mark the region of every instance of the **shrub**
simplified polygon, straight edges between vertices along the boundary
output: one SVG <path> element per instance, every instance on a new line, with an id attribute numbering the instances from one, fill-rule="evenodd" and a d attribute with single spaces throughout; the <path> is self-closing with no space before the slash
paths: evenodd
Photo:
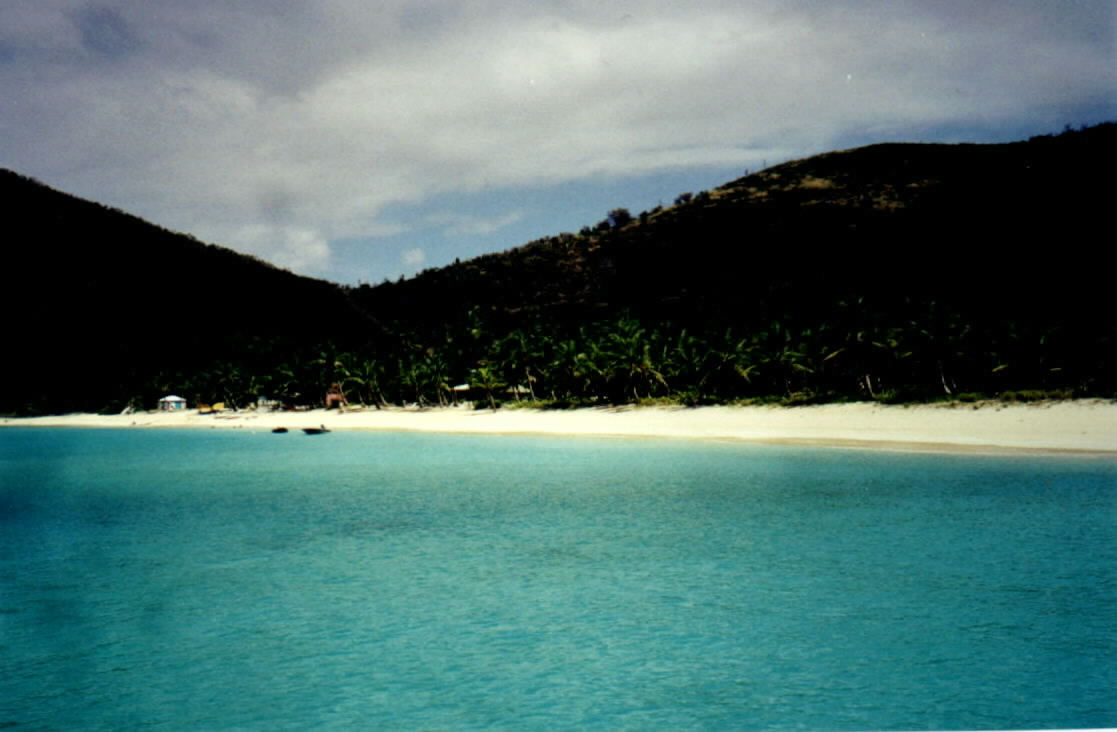
<path id="1" fill-rule="evenodd" d="M 1049 400 L 1064 400 L 1073 398 L 1073 390 L 1021 390 L 1019 391 L 1010 391 L 1002 392 L 999 396 L 1000 401 L 1011 403 L 1028 403 Z"/>

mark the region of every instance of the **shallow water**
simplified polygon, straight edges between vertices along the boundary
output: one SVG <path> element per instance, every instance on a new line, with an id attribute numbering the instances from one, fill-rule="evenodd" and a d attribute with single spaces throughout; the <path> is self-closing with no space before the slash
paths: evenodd
<path id="1" fill-rule="evenodd" d="M 397 729 L 965 729 L 1117 726 L 1117 462 L 1112 459 L 954 456 L 655 440 L 467 436 L 366 432 L 311 436 L 229 431 L 34 429 L 0 429 L 0 726 L 67 729 L 301 729 L 313 727 Z"/>

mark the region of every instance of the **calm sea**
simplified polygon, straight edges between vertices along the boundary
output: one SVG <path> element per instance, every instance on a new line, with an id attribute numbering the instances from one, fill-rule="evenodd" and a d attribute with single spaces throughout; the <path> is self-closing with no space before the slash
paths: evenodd
<path id="1" fill-rule="evenodd" d="M 113 430 L 0 428 L 0 727 L 19 729 L 964 729 L 1117 726 L 1117 459 L 955 456 L 657 440 L 506 437 L 390 433 L 274 434 L 245 431 Z"/>

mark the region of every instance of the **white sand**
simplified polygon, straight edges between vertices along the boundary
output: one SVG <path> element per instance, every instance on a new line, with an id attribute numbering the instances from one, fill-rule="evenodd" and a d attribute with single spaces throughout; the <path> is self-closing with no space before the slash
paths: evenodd
<path id="1" fill-rule="evenodd" d="M 331 430 L 412 430 L 446 432 L 668 437 L 926 450 L 967 451 L 1062 450 L 1117 453 L 1117 403 L 1098 399 L 1029 405 L 937 406 L 884 406 L 867 403 L 798 407 L 606 408 L 567 410 L 502 409 L 495 412 L 464 407 L 437 409 L 364 409 L 359 411 L 227 412 L 217 415 L 202 415 L 193 410 L 178 413 L 148 412 L 114 416 L 76 415 L 0 420 L 0 424 L 12 426 L 149 427 L 190 427 L 247 429 L 265 432 L 282 425 L 294 432 L 304 427 L 324 425 Z"/>

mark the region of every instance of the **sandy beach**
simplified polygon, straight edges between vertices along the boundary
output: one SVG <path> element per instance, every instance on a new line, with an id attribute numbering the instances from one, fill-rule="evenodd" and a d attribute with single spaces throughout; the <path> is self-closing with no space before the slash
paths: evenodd
<path id="1" fill-rule="evenodd" d="M 1098 399 L 1025 405 L 885 406 L 869 403 L 840 404 L 804 407 L 596 408 L 565 410 L 502 409 L 495 412 L 464 407 L 411 409 L 312 410 L 295 412 L 229 411 L 218 414 L 199 414 L 195 409 L 178 412 L 143 412 L 112 416 L 81 414 L 0 420 L 0 425 L 138 428 L 149 427 L 236 429 L 267 431 L 283 426 L 293 431 L 323 425 L 330 430 L 412 430 L 457 433 L 485 433 L 657 437 L 844 446 L 888 449 L 998 452 L 1024 450 L 1117 453 L 1117 403 Z"/>

